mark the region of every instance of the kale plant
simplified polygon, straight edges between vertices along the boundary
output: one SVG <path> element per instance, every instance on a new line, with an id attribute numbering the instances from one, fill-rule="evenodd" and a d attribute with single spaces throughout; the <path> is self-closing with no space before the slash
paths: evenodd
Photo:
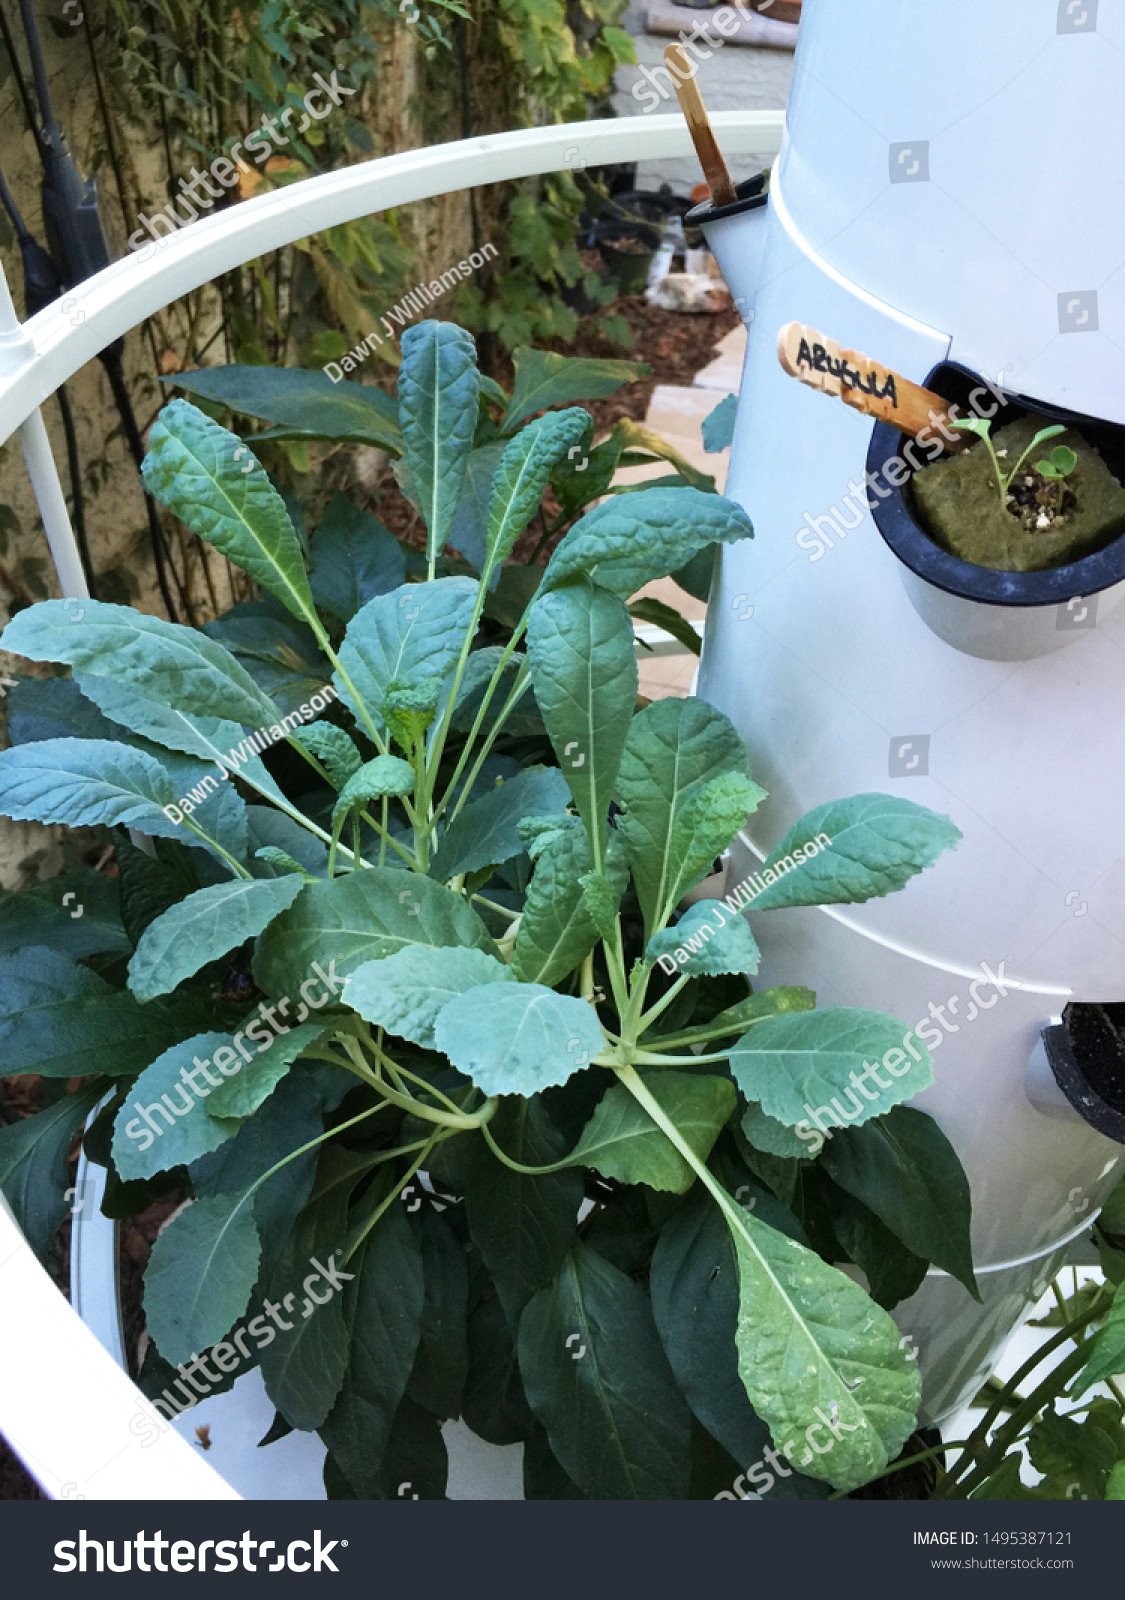
<path id="1" fill-rule="evenodd" d="M 474 478 L 483 385 L 469 336 L 432 321 L 405 334 L 395 422 L 408 485 L 429 532 L 419 572 L 375 520 L 338 496 L 306 552 L 284 500 L 238 438 L 182 398 L 165 407 L 153 429 L 145 479 L 161 502 L 259 583 L 264 594 L 199 632 L 109 604 L 50 601 L 20 612 L 2 637 L 8 651 L 71 668 L 71 678 L 25 679 L 13 695 L 12 748 L 0 755 L 0 813 L 114 832 L 119 882 L 78 874 L 91 916 L 72 921 L 42 888 L 7 908 L 21 948 L 0 958 L 2 1070 L 51 1080 L 43 1112 L 0 1133 L 0 1180 L 30 1239 L 44 1251 L 64 1216 L 67 1149 L 97 1105 L 85 1149 L 108 1169 L 107 1214 L 126 1217 L 174 1190 L 189 1200 L 154 1243 L 143 1303 L 152 1342 L 141 1383 L 169 1411 L 194 1381 L 215 1392 L 257 1363 L 279 1415 L 271 1438 L 293 1427 L 320 1431 L 333 1496 L 444 1495 L 443 1421 L 458 1416 L 493 1443 L 523 1441 L 530 1498 L 732 1498 L 752 1462 L 751 1490 L 814 1498 L 861 1485 L 887 1468 L 913 1433 L 921 1395 L 916 1357 L 886 1310 L 916 1290 L 931 1261 L 976 1291 L 969 1251 L 969 1187 L 935 1122 L 903 1103 L 932 1082 L 931 1058 L 904 1023 L 872 1010 L 816 1006 L 807 988 L 750 989 L 760 956 L 746 911 L 857 902 L 898 890 L 960 838 L 949 820 L 903 799 L 869 794 L 821 806 L 796 822 L 753 881 L 684 906 L 765 798 L 729 719 L 700 700 L 639 701 L 630 595 L 753 529 L 736 503 L 681 483 L 607 498 L 572 525 L 544 568 L 524 568 L 523 597 L 499 643 L 484 627 L 505 559 L 592 430 L 581 407 L 547 411 L 492 445 L 489 479 Z M 449 573 L 443 551 L 470 492 L 480 504 L 479 574 Z M 871 1293 L 838 1268 L 859 1265 Z"/>

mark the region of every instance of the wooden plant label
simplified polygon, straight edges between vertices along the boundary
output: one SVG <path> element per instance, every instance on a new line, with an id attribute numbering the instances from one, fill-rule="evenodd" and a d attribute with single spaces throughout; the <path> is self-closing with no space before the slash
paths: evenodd
<path id="1" fill-rule="evenodd" d="M 826 394 L 837 397 L 863 413 L 890 424 L 915 437 L 927 430 L 944 440 L 939 425 L 949 425 L 948 404 L 941 396 L 916 384 L 865 355 L 841 347 L 839 343 L 796 321 L 783 327 L 778 338 L 778 354 L 783 370 L 803 383 Z M 955 434 L 956 443 L 944 442 L 950 454 L 969 446 L 972 438 Z"/>

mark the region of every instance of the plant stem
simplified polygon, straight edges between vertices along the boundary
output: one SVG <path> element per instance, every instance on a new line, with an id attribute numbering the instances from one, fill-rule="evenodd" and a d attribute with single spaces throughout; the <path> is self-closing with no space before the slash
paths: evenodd
<path id="1" fill-rule="evenodd" d="M 354 1239 L 346 1245 L 343 1254 L 343 1263 L 345 1267 L 381 1218 L 421 1166 L 433 1145 L 441 1140 L 441 1134 L 436 1132 L 426 1140 L 404 1175 L 379 1204 L 371 1216 L 364 1224 Z"/>
<path id="2" fill-rule="evenodd" d="M 692 1066 L 725 1062 L 729 1059 L 729 1052 L 706 1055 L 693 1055 L 681 1056 L 655 1053 L 639 1049 L 635 1051 L 634 1059 L 639 1065 L 650 1066 Z"/>
<path id="3" fill-rule="evenodd" d="M 185 826 L 215 851 L 215 852 L 231 869 L 237 878 L 250 879 L 253 875 L 214 839 L 185 815 L 183 819 Z"/>
<path id="4" fill-rule="evenodd" d="M 1040 1347 L 1005 1385 L 973 1432 L 965 1453 L 946 1477 L 935 1498 L 951 1498 L 964 1472 L 975 1460 L 980 1463 L 961 1487 L 963 1492 L 958 1498 L 964 1497 L 986 1477 L 992 1465 L 1004 1452 L 1023 1426 L 1023 1420 L 1035 1416 L 1052 1393 L 1059 1393 L 1072 1374 L 1068 1369 L 1073 1358 L 1080 1358 L 1073 1370 L 1077 1373 L 1088 1357 L 1082 1345 L 1053 1370 L 1043 1384 L 1015 1408 L 1009 1420 L 1001 1427 L 992 1443 L 988 1443 L 988 1433 L 1005 1407 L 1005 1400 L 1052 1353 L 1074 1337 L 1105 1310 L 1108 1301 L 1099 1296 L 1092 1305 Z M 1061 1373 L 1063 1378 L 1061 1387 L 1058 1380 Z"/>
<path id="5" fill-rule="evenodd" d="M 544 1166 L 531 1166 L 522 1164 L 509 1157 L 499 1146 L 486 1124 L 481 1126 L 481 1131 L 492 1152 L 505 1166 L 522 1175 L 535 1176 L 543 1176 L 555 1173 L 572 1165 L 572 1158 L 569 1156 L 555 1163 Z"/>
<path id="6" fill-rule="evenodd" d="M 468 799 L 481 769 L 502 729 L 504 722 L 517 702 L 531 685 L 530 675 L 526 667 L 522 668 L 515 684 L 491 729 L 462 787 L 462 791 L 449 818 L 451 824 Z M 435 816 L 439 814 L 448 799 L 448 792 Z"/>
<path id="7" fill-rule="evenodd" d="M 671 1004 L 683 989 L 691 980 L 691 974 L 683 973 L 663 997 L 641 1016 L 637 1024 L 637 1035 L 641 1038 Z"/>
<path id="8" fill-rule="evenodd" d="M 464 769 L 498 686 L 526 627 L 526 617 L 519 622 L 492 675 L 458 761 L 441 800 L 434 810 L 432 822 L 439 820 Z"/>

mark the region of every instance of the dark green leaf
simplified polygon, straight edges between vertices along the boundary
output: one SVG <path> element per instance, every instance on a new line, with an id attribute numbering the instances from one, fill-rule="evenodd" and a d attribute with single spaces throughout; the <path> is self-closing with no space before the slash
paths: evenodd
<path id="1" fill-rule="evenodd" d="M 432 1205 L 426 1205 L 416 1218 L 421 1247 L 424 1272 L 424 1299 L 419 1343 L 407 1390 L 408 1397 L 441 1421 L 460 1417 L 469 1361 L 467 1339 L 468 1271 L 464 1249 L 446 1221 Z"/>
<path id="2" fill-rule="evenodd" d="M 43 1110 L 0 1129 L 0 1188 L 35 1255 L 45 1262 L 54 1236 L 69 1210 L 67 1157 L 74 1138 L 104 1092 L 104 1085 L 95 1084 L 60 1098 Z M 81 1226 L 82 1216 L 76 1216 L 76 1224 Z"/>
<path id="3" fill-rule="evenodd" d="M 269 995 L 296 994 L 317 960 L 339 985 L 361 965 L 409 946 L 469 946 L 496 955 L 496 948 L 482 921 L 461 896 L 422 874 L 407 874 L 391 867 L 373 868 L 328 881 L 307 884 L 290 909 L 274 920 L 263 934 L 254 966 L 256 983 Z"/>
<path id="4" fill-rule="evenodd" d="M 443 881 L 490 866 L 499 866 L 523 852 L 518 830 L 519 823 L 528 816 L 556 813 L 561 820 L 570 796 L 566 780 L 557 768 L 527 767 L 469 803 L 457 815 L 442 836 L 430 868 L 431 876 Z"/>
<path id="5" fill-rule="evenodd" d="M 84 600 L 81 607 L 67 611 L 63 601 L 51 600 L 24 609 L 8 625 L 3 634 L 4 648 L 33 660 L 65 663 L 78 671 L 103 672 L 111 661 L 115 680 L 135 686 L 144 695 L 197 717 L 229 719 L 255 728 L 273 725 L 277 709 L 229 652 L 205 634 L 125 607 Z"/>
<path id="6" fill-rule="evenodd" d="M 366 1497 L 379 1492 L 378 1472 L 389 1441 L 394 1418 L 408 1381 L 418 1345 L 424 1301 L 423 1263 L 419 1244 L 402 1206 L 394 1204 L 387 1210 L 347 1265 L 354 1278 L 345 1291 L 344 1313 L 350 1340 L 346 1374 L 340 1394 L 319 1434 L 359 1494 Z"/>
<path id="7" fill-rule="evenodd" d="M 129 988 L 142 1002 L 170 992 L 203 966 L 260 934 L 269 923 L 292 904 L 302 889 L 302 880 L 291 874 L 275 880 L 235 880 L 200 889 L 167 910 L 147 927 L 129 964 Z"/>
<path id="8" fill-rule="evenodd" d="M 627 599 L 648 583 L 684 567 L 705 545 L 733 543 L 753 536 L 753 528 L 744 510 L 734 501 L 694 488 L 648 488 L 622 498 L 609 499 L 585 515 L 567 534 L 551 557 L 543 581 L 543 591 L 559 586 L 582 574 L 589 576 L 601 586 Z"/>
<path id="9" fill-rule="evenodd" d="M 398 411 L 405 465 L 409 470 L 428 531 L 428 554 L 432 559 L 441 553 L 448 537 L 461 492 L 465 470 L 472 448 L 478 414 L 479 378 L 474 340 L 467 332 L 453 324 L 428 319 L 406 330 L 401 339 L 402 357 L 398 380 Z"/>
<path id="10" fill-rule="evenodd" d="M 730 1070 L 744 1095 L 787 1126 L 811 1132 L 813 1125 L 823 1131 L 869 1121 L 929 1086 L 934 1079 L 931 1059 L 908 1027 L 889 1015 L 857 1008 L 835 1007 L 813 1012 L 779 1015 L 760 1020 L 730 1051 Z M 821 1145 L 816 1143 L 809 1153 L 815 1156 Z"/>
<path id="11" fill-rule="evenodd" d="M 400 587 L 405 579 L 405 555 L 398 542 L 375 516 L 361 509 L 340 491 L 334 493 L 312 538 L 312 564 L 308 579 L 315 603 L 346 624 L 373 597 Z"/>
<path id="12" fill-rule="evenodd" d="M 651 1269 L 652 1309 L 661 1340 L 679 1385 L 698 1419 L 749 1475 L 737 1492 L 731 1479 L 730 1491 L 778 1499 L 822 1499 L 828 1488 L 794 1472 L 779 1455 L 771 1472 L 765 1453 L 771 1442 L 768 1429 L 752 1408 L 739 1375 L 736 1343 L 739 1297 L 737 1264 L 728 1229 L 710 1197 L 698 1192 L 677 1209 L 661 1231 Z"/>
<path id="13" fill-rule="evenodd" d="M 131 947 L 119 908 L 117 883 L 89 867 L 63 873 L 20 892 L 0 896 L 0 956 L 34 945 L 46 945 L 77 960 L 96 953 L 128 953 Z"/>
<path id="14" fill-rule="evenodd" d="M 518 1344 L 521 1369 L 530 1406 L 547 1431 L 551 1449 L 567 1474 L 589 1499 L 684 1499 L 690 1473 L 690 1417 L 657 1336 L 648 1296 L 638 1285 L 592 1250 L 578 1244 L 565 1259 L 555 1280 L 533 1296 L 521 1317 Z"/>
<path id="15" fill-rule="evenodd" d="M 103 979 L 51 949 L 35 946 L 15 956 L 0 957 L 0 1073 L 36 1073 L 56 1079 L 102 1073 L 122 1077 L 140 1072 L 164 1050 L 214 1018 L 215 1006 L 202 999 L 177 998 L 141 1004 L 130 994 L 112 989 Z"/>
<path id="16" fill-rule="evenodd" d="M 581 400 L 606 398 L 623 386 L 649 376 L 652 369 L 643 363 L 584 358 L 568 358 L 554 353 L 520 346 L 513 353 L 516 377 L 512 397 L 501 424 L 501 432 L 510 432 L 523 419 L 549 407 Z"/>
<path id="17" fill-rule="evenodd" d="M 950 1142 L 931 1116 L 900 1105 L 865 1125 L 843 1130 L 829 1141 L 821 1156 L 821 1164 L 839 1186 L 867 1206 L 909 1250 L 958 1279 L 974 1297 L 979 1297 L 971 1259 L 971 1197 L 967 1178 Z"/>
<path id="18" fill-rule="evenodd" d="M 186 400 L 175 399 L 161 411 L 150 432 L 149 450 L 141 471 L 149 491 L 190 528 L 277 597 L 294 616 L 316 625 L 316 616 L 298 537 L 284 502 L 251 451 L 241 441 Z"/>
<path id="19" fill-rule="evenodd" d="M 579 1174 L 568 1170 L 536 1178 L 513 1171 L 495 1158 L 482 1141 L 476 1141 L 466 1183 L 465 1200 L 471 1234 L 494 1278 L 510 1326 L 515 1327 L 531 1293 L 552 1280 L 573 1240 L 583 1188 Z M 548 1165 L 566 1156 L 566 1143 L 554 1127 L 540 1101 L 512 1097 L 502 1101 L 489 1127 L 496 1141 L 511 1159 L 527 1166 Z"/>
<path id="20" fill-rule="evenodd" d="M 312 438 L 345 439 L 400 452 L 401 444 L 395 402 L 377 388 L 347 381 L 334 381 L 325 372 L 262 366 L 230 365 L 175 374 L 169 381 L 177 387 L 227 405 L 231 410 L 280 425 L 282 431 Z"/>
<path id="21" fill-rule="evenodd" d="M 691 1167 L 624 1086 L 615 1083 L 606 1093 L 572 1153 L 572 1161 L 625 1184 L 643 1183 L 654 1189 L 684 1194 L 696 1179 Z M 706 1162 L 719 1133 L 736 1108 L 737 1094 L 727 1078 L 666 1071 L 649 1071 L 645 1076 L 646 1085 L 697 1157 Z"/>
<path id="22" fill-rule="evenodd" d="M 562 771 L 591 840 L 595 868 L 600 872 L 604 858 L 608 813 L 636 700 L 637 670 L 631 625 L 623 603 L 591 584 L 579 582 L 538 597 L 531 610 L 528 629 L 528 657 L 535 694 Z"/>

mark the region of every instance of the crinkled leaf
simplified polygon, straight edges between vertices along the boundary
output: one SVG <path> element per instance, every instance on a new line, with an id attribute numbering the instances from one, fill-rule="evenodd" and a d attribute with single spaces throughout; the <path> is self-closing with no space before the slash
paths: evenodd
<path id="1" fill-rule="evenodd" d="M 435 1029 L 437 1047 L 488 1095 L 517 1094 L 529 1096 L 546 1087 L 562 1084 L 596 1057 L 604 1047 L 604 1037 L 595 1010 L 583 1000 L 557 994 L 539 984 L 489 984 L 457 996 L 440 1012 Z"/>
<path id="2" fill-rule="evenodd" d="M 740 1304 L 737 1339 L 740 1375 L 754 1410 L 769 1426 L 776 1449 L 800 1471 L 847 1491 L 868 1481 L 896 1457 L 913 1430 L 922 1393 L 918 1371 L 900 1347 L 900 1331 L 891 1319 L 848 1277 L 727 1198 L 723 1209 L 734 1243 L 739 1272 Z"/>
<path id="3" fill-rule="evenodd" d="M 276 784 L 260 758 L 246 740 L 242 727 L 225 719 L 193 716 L 179 708 L 166 706 L 143 695 L 134 684 L 83 673 L 77 678 L 84 694 L 125 729 L 171 752 L 178 752 L 217 765 L 220 776 L 224 766 L 253 784 L 256 789 L 276 799 L 282 798 Z M 162 762 L 169 769 L 173 764 Z"/>
<path id="4" fill-rule="evenodd" d="M 581 574 L 589 575 L 600 586 L 626 598 L 650 582 L 666 576 L 690 561 L 705 545 L 728 544 L 754 536 L 751 522 L 742 508 L 730 499 L 693 488 L 652 488 L 601 503 L 570 529 L 550 559 L 542 584 L 543 592 L 556 587 Z"/>
<path id="5" fill-rule="evenodd" d="M 391 682 L 443 676 L 455 665 L 472 613 L 478 586 L 469 578 L 446 578 L 423 584 L 410 584 L 370 600 L 349 623 L 339 654 L 340 662 L 377 727 L 382 721 L 381 708 Z M 333 678 L 346 704 L 358 715 L 358 709 L 338 673 Z"/>
<path id="6" fill-rule="evenodd" d="M 490 566 L 499 564 L 508 558 L 520 536 L 539 508 L 550 474 L 559 461 L 579 446 L 591 423 L 590 415 L 579 407 L 562 412 L 551 412 L 527 425 L 508 443 L 492 481 L 486 541 L 487 558 Z"/>
<path id="7" fill-rule="evenodd" d="M 339 984 L 366 961 L 377 960 L 407 946 L 469 946 L 496 955 L 496 948 L 483 922 L 462 897 L 431 878 L 386 867 L 376 867 L 328 881 L 307 884 L 291 908 L 273 921 L 262 937 L 254 966 L 256 983 L 268 994 L 295 994 L 317 961 L 327 970 L 332 962 L 334 976 Z"/>
<path id="8" fill-rule="evenodd" d="M 533 854 L 535 866 L 524 903 L 511 960 L 511 970 L 519 980 L 553 987 L 578 967 L 595 946 L 600 935 L 598 923 L 592 915 L 586 888 L 586 875 L 593 876 L 589 840 L 578 818 L 567 816 L 562 827 L 552 829 Z M 610 924 L 628 879 L 628 868 L 615 833 L 609 835 L 606 865 L 610 878 L 598 877 L 612 903 Z"/>
<path id="9" fill-rule="evenodd" d="M 344 987 L 344 1002 L 368 1021 L 428 1049 L 436 1048 L 435 1023 L 444 1006 L 456 996 L 484 985 L 513 980 L 510 968 L 478 948 L 424 948 L 406 947 L 383 958 L 363 965 L 350 975 Z"/>
<path id="10" fill-rule="evenodd" d="M 690 1416 L 657 1336 L 648 1295 L 634 1281 L 587 1246 L 579 1244 L 568 1255 L 556 1279 L 532 1298 L 521 1318 L 518 1343 L 520 1364 L 530 1406 L 546 1429 L 552 1451 L 571 1480 L 591 1499 L 681 1499 L 687 1496 L 690 1461 Z"/>
<path id="11" fill-rule="evenodd" d="M 527 767 L 466 805 L 444 832 L 430 868 L 433 877 L 445 880 L 489 866 L 499 866 L 520 854 L 523 848 L 517 826 L 524 818 L 541 813 L 557 812 L 561 819 L 569 798 L 568 785 L 563 775 L 555 768 Z"/>
<path id="12" fill-rule="evenodd" d="M 535 694 L 561 769 L 592 842 L 595 868 L 600 871 L 604 856 L 608 813 L 636 700 L 637 668 L 631 623 L 623 603 L 589 583 L 579 582 L 538 597 L 531 609 L 528 628 L 528 657 Z"/>
<path id="13" fill-rule="evenodd" d="M 0 813 L 14 819 L 67 824 L 72 827 L 122 824 L 134 826 L 164 820 L 162 807 L 175 803 L 176 795 L 166 770 L 153 758 L 120 743 L 65 738 L 41 741 L 0 753 Z"/>
<path id="14" fill-rule="evenodd" d="M 194 1160 L 218 1148 L 239 1131 L 239 1121 L 209 1116 L 204 1095 L 211 1092 L 201 1071 L 195 1076 L 202 1092 L 195 1094 L 181 1073 L 193 1071 L 197 1058 L 208 1067 L 217 1048 L 230 1045 L 230 1037 L 218 1032 L 200 1032 L 178 1043 L 158 1056 L 138 1078 L 117 1114 L 113 1142 L 114 1164 L 124 1180 L 144 1178 Z"/>
<path id="15" fill-rule="evenodd" d="M 359 507 L 338 489 L 329 501 L 312 540 L 312 563 L 308 581 L 314 602 L 346 624 L 373 597 L 401 586 L 405 578 L 405 553 L 396 539 L 375 516 Z"/>
<path id="16" fill-rule="evenodd" d="M 86 600 L 66 611 L 63 600 L 48 600 L 19 612 L 3 633 L 3 648 L 37 661 L 51 661 L 99 674 L 111 661 L 114 679 L 135 686 L 141 693 L 200 718 L 222 718 L 253 727 L 270 726 L 277 718 L 276 708 L 229 651 L 202 632 L 124 607 Z"/>
<path id="17" fill-rule="evenodd" d="M 347 779 L 333 808 L 333 825 L 354 807 L 365 804 L 369 800 L 390 796 L 398 796 L 410 793 L 414 786 L 414 772 L 408 763 L 392 755 L 383 755 L 363 764 Z"/>
<path id="18" fill-rule="evenodd" d="M 612 939 L 621 894 L 604 874 L 592 871 L 582 874 L 580 880 L 583 905 L 603 941 Z M 615 839 L 619 858 L 624 858 L 624 848 L 619 835 Z M 623 862 L 627 873 L 627 861 Z"/>
<path id="19" fill-rule="evenodd" d="M 709 1195 L 698 1191 L 679 1206 L 661 1230 L 651 1264 L 650 1279 L 653 1313 L 662 1343 L 680 1387 L 698 1419 L 740 1465 L 760 1464 L 747 1480 L 739 1480 L 738 1494 L 774 1499 L 825 1499 L 828 1488 L 796 1473 L 769 1472 L 765 1453 L 771 1442 L 768 1429 L 754 1411 L 739 1376 L 736 1340 L 739 1297 L 737 1260 L 725 1221 Z M 755 1188 L 753 1207 L 769 1208 L 770 1198 Z M 774 1201 L 771 1213 L 782 1209 Z M 736 1496 L 732 1485 L 727 1497 Z"/>
<path id="20" fill-rule="evenodd" d="M 570 1157 L 575 1164 L 592 1167 L 604 1176 L 628 1184 L 643 1183 L 654 1189 L 685 1194 L 696 1178 L 691 1167 L 625 1087 L 614 1083 L 600 1102 Z M 734 1111 L 738 1100 L 734 1086 L 726 1078 L 668 1071 L 646 1073 L 645 1084 L 693 1151 L 705 1162 L 722 1129 Z"/>
<path id="21" fill-rule="evenodd" d="M 793 826 L 760 871 L 769 885 L 753 899 L 755 911 L 787 906 L 856 903 L 897 891 L 963 837 L 950 819 L 900 797 L 867 794 L 815 808 Z M 776 881 L 768 882 L 770 873 L 776 874 Z"/>
<path id="22" fill-rule="evenodd" d="M 315 723 L 294 729 L 290 736 L 320 762 L 334 785 L 339 789 L 358 771 L 362 763 L 361 755 L 353 742 L 343 730 L 330 723 Z"/>
<path id="23" fill-rule="evenodd" d="M 719 797 L 728 800 L 730 780 L 749 782 L 748 759 L 742 740 L 728 718 L 699 699 L 657 701 L 633 717 L 620 766 L 616 791 L 626 810 L 617 828 L 625 843 L 647 930 L 656 929 L 690 884 L 684 882 L 685 856 L 698 857 L 694 841 L 685 820 L 697 796 L 712 782 L 728 780 Z"/>
<path id="24" fill-rule="evenodd" d="M 129 987 L 138 998 L 145 1001 L 170 992 L 202 967 L 261 933 L 271 920 L 293 903 L 302 887 L 302 880 L 291 875 L 273 880 L 236 880 L 199 889 L 167 910 L 147 927 L 129 964 Z"/>
<path id="25" fill-rule="evenodd" d="M 663 956 L 666 972 L 683 971 L 693 976 L 719 975 L 731 973 L 757 974 L 760 961 L 760 951 L 745 919 L 714 900 L 702 900 L 688 909 L 674 926 L 663 931 L 650 940 L 645 952 L 646 960 L 656 964 Z"/>
<path id="26" fill-rule="evenodd" d="M 746 1097 L 760 1103 L 765 1112 L 791 1127 L 797 1127 L 821 1111 L 824 1128 L 862 1124 L 927 1088 L 933 1081 L 932 1059 L 909 1028 L 891 1015 L 858 1008 L 835 1007 L 817 1011 L 768 1017 L 754 1026 L 729 1052 L 731 1074 Z"/>
<path id="27" fill-rule="evenodd" d="M 299 541 L 286 505 L 251 450 L 240 439 L 184 399 L 175 399 L 163 408 L 151 430 L 142 475 L 150 492 L 203 540 L 211 544 L 276 597 L 298 618 L 315 623 L 315 612 Z"/>
<path id="28" fill-rule="evenodd" d="M 428 531 L 428 555 L 435 558 L 444 548 L 458 503 L 465 470 L 472 447 L 478 416 L 479 379 L 474 341 L 469 333 L 451 323 L 428 319 L 406 330 L 401 339 L 402 359 L 398 377 L 398 411 L 405 465 L 409 470 Z"/>

